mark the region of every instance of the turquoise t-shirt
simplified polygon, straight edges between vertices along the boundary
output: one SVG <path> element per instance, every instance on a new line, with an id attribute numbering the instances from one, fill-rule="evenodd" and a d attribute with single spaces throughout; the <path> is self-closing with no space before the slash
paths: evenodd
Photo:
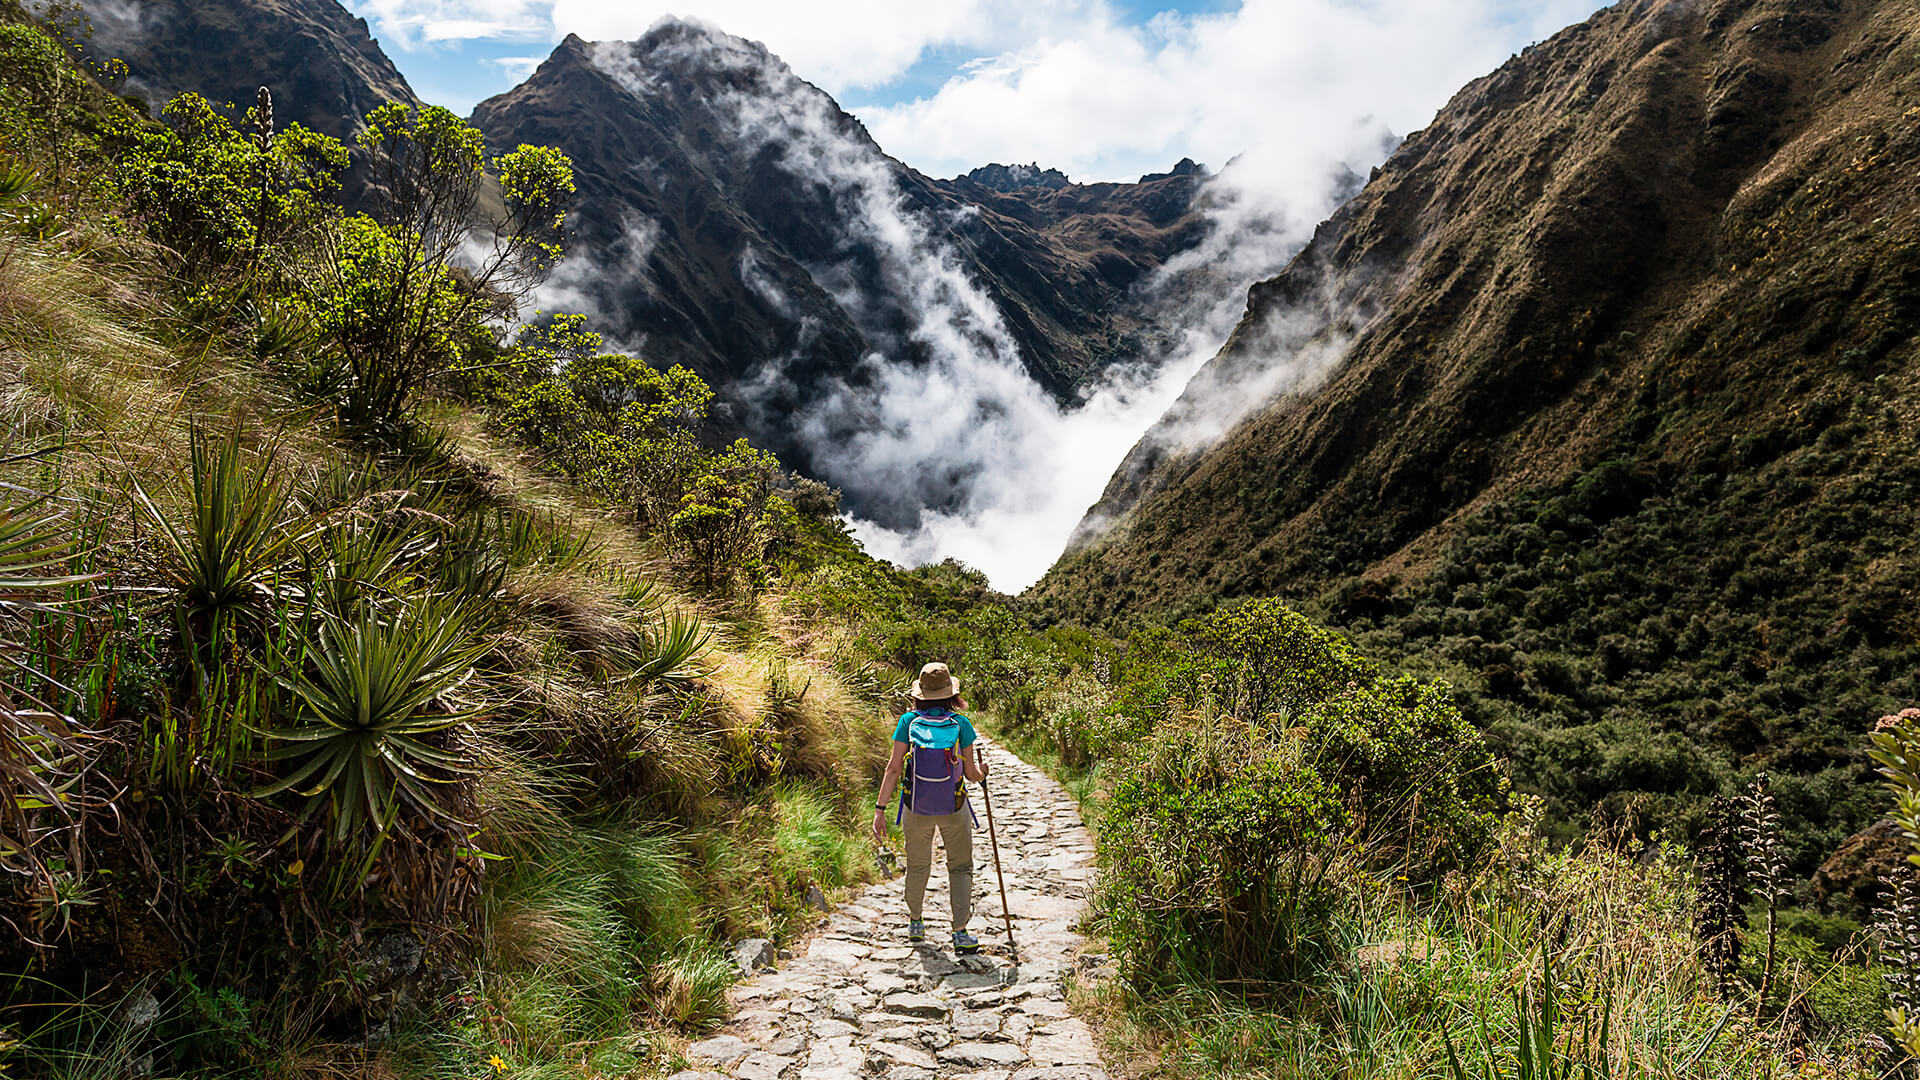
<path id="1" fill-rule="evenodd" d="M 944 714 L 936 709 L 919 715 L 934 717 L 942 715 L 951 715 L 958 723 L 961 729 L 958 744 L 962 749 L 970 746 L 978 739 L 969 718 L 957 713 Z M 912 718 L 918 714 L 911 712 L 902 714 L 893 736 L 894 742 L 909 743 L 909 729 Z"/>

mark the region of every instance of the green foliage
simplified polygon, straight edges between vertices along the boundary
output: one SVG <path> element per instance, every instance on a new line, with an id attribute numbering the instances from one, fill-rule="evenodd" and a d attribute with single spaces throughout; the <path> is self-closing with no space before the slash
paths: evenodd
<path id="1" fill-rule="evenodd" d="M 184 270 L 199 277 L 256 258 L 261 251 L 284 242 L 310 242 L 336 212 L 327 199 L 338 187 L 338 176 L 347 167 L 347 150 L 336 140 L 293 123 L 271 134 L 245 135 L 198 94 L 187 93 L 174 98 L 161 111 L 167 126 L 138 130 L 118 158 L 117 187 L 152 238 L 175 254 Z"/>
<path id="2" fill-rule="evenodd" d="M 288 696 L 288 725 L 268 732 L 267 761 L 297 761 L 285 776 L 260 790 L 261 797 L 290 789 L 329 809 L 336 844 L 359 845 L 367 828 L 384 835 L 409 811 L 417 823 L 459 828 L 467 814 L 460 782 L 474 771 L 456 741 L 437 737 L 472 714 L 447 704 L 447 697 L 473 676 L 473 665 L 487 648 L 472 632 L 472 609 L 422 596 L 397 615 L 384 614 L 369 606 L 351 618 L 320 609 L 313 627 L 302 632 L 296 647 L 273 656 L 267 671 Z"/>
<path id="3" fill-rule="evenodd" d="M 191 519 L 180 526 L 159 508 L 136 478 L 133 485 L 136 498 L 161 539 L 162 568 L 177 595 L 184 614 L 198 626 L 219 628 L 242 616 L 258 620 L 276 594 L 272 583 L 301 534 L 289 486 L 276 469 L 273 447 L 249 454 L 235 429 L 215 446 L 203 430 L 196 428 L 189 432 L 190 467 L 178 483 Z"/>
<path id="4" fill-rule="evenodd" d="M 359 139 L 381 209 L 380 217 L 357 216 L 338 223 L 331 253 L 299 289 L 299 304 L 329 339 L 331 354 L 308 366 L 303 381 L 309 394 L 338 400 L 340 421 L 351 431 L 391 441 L 403 437 L 414 393 L 437 376 L 473 367 L 488 368 L 496 346 L 495 320 L 510 318 L 559 257 L 564 203 L 574 190 L 569 159 L 553 148 L 524 146 L 496 160 L 505 199 L 504 215 L 484 210 L 485 157 L 482 135 L 443 107 L 413 108 L 389 102 L 370 113 Z"/>
<path id="5" fill-rule="evenodd" d="M 833 518 L 834 493 L 778 474 L 777 461 L 745 445 L 707 449 L 698 440 L 713 393 L 695 376 L 607 353 L 575 321 L 542 324 L 502 351 L 498 329 L 556 257 L 571 168 L 556 151 L 524 146 L 489 161 L 473 130 L 442 110 L 380 109 L 355 155 L 375 182 L 375 215 L 343 219 L 327 202 L 346 159 L 336 143 L 270 120 L 266 96 L 242 119 L 185 96 L 153 123 L 104 93 L 50 36 L 8 20 L 0 24 L 0 223 L 10 234 L 3 350 L 21 360 L 8 399 L 25 451 L 0 455 L 7 488 L 58 478 L 78 496 L 0 510 L 0 626 L 11 668 L 0 676 L 0 926 L 0 968 L 48 978 L 0 984 L 0 1065 L 40 1073 L 297 1075 L 421 1070 L 474 1076 L 497 1051 L 516 1071 L 651 1070 L 665 1058 L 651 1023 L 694 1031 L 722 1016 L 733 969 L 717 946 L 742 931 L 788 936 L 806 922 L 805 886 L 864 880 L 869 862 L 843 811 L 846 783 L 865 783 L 864 706 L 831 672 L 871 676 L 861 655 L 798 644 L 758 598 L 699 611 L 662 578 L 669 554 L 722 587 L 765 582 L 776 543 L 784 567 L 859 555 Z M 554 457 L 583 446 L 575 484 L 554 484 L 432 394 L 450 389 L 505 413 L 525 397 L 528 438 Z M 779 774 L 815 777 L 812 787 L 776 793 L 730 773 L 733 729 L 772 733 Z M 580 494 L 627 508 L 650 537 L 583 507 Z M 78 1005 L 109 972 L 116 1000 Z M 95 598 L 93 567 L 115 579 Z"/>
<path id="6" fill-rule="evenodd" d="M 755 564 L 767 540 L 761 528 L 777 498 L 771 494 L 778 469 L 777 457 L 752 447 L 743 437 L 708 461 L 708 468 L 682 497 L 680 509 L 666 522 L 671 533 L 684 543 L 700 572 L 703 587 L 712 590 L 723 573 Z"/>
<path id="7" fill-rule="evenodd" d="M 775 786 L 771 791 L 775 820 L 773 840 L 777 852 L 776 861 L 794 893 L 803 895 L 809 884 L 831 889 L 861 881 L 874 853 L 870 842 L 856 831 L 847 815 L 819 790 L 790 780 Z"/>
<path id="8" fill-rule="evenodd" d="M 1319 960 L 1333 895 L 1328 885 L 1345 838 L 1339 797 L 1302 758 L 1308 749 L 1289 736 L 1196 716 L 1189 721 L 1164 723 L 1121 763 L 1107 802 L 1102 835 L 1111 938 L 1134 980 L 1177 979 L 1288 981 L 1303 976 Z"/>
<path id="9" fill-rule="evenodd" d="M 1871 753 L 1894 800 L 1893 818 L 1910 840 L 1920 835 L 1920 709 L 1910 708 L 1880 718 L 1871 737 Z M 1893 916 L 1886 921 L 1889 951 L 1901 961 L 1893 969 L 1894 989 L 1899 998 L 1886 1014 L 1894 1041 L 1911 1058 L 1920 1058 L 1920 1011 L 1914 998 L 1916 985 L 1912 928 L 1914 922 L 1913 877 L 1910 871 L 1896 887 Z M 1920 867 L 1920 840 L 1911 841 L 1917 846 L 1905 856 L 1908 863 Z"/>
<path id="10" fill-rule="evenodd" d="M 1118 691 L 1084 686 L 1041 723 L 1074 726 L 1108 776 L 1101 849 L 1109 865 L 1105 886 L 1112 936 L 1134 977 L 1279 982 L 1295 980 L 1324 960 L 1326 921 L 1343 874 L 1387 861 L 1405 873 L 1423 877 L 1472 859 L 1492 838 L 1505 788 L 1474 731 L 1459 717 L 1446 687 L 1381 675 L 1339 638 L 1274 602 L 1250 602 L 1185 625 L 1177 639 L 1151 635 L 1138 640 Z M 1103 723 L 1088 716 L 1090 704 L 1104 712 Z"/>
<path id="11" fill-rule="evenodd" d="M 104 153 L 119 143 L 135 123 L 125 105 L 102 94 L 87 73 L 75 61 L 71 50 L 49 31 L 57 28 L 0 18 L 0 156 L 27 165 L 43 175 L 48 200 L 68 207 L 107 188 Z M 52 231 L 50 218 L 33 230 L 42 235 Z"/>
<path id="12" fill-rule="evenodd" d="M 1283 724 L 1299 709 L 1327 698 L 1342 684 L 1356 685 L 1371 674 L 1373 665 L 1363 660 L 1343 637 L 1325 632 L 1278 600 L 1255 600 L 1228 606 L 1205 618 L 1184 624 L 1182 629 L 1192 640 L 1194 657 L 1188 671 L 1179 672 L 1179 691 L 1191 696 L 1201 693 L 1215 695 L 1223 711 L 1252 721 L 1268 719 Z"/>
<path id="13" fill-rule="evenodd" d="M 470 290 L 463 286 L 449 263 L 424 263 L 416 245 L 363 214 L 338 223 L 330 262 L 301 301 L 307 315 L 329 342 L 328 365 L 314 368 L 305 389 L 317 396 L 338 394 L 338 416 L 347 430 L 393 437 L 401 430 L 412 392 L 433 373 L 465 360 L 471 349 L 481 312 Z"/>
<path id="14" fill-rule="evenodd" d="M 554 466 L 606 500 L 632 506 L 643 527 L 661 530 L 682 507 L 682 499 L 705 471 L 706 454 L 696 437 L 713 397 L 711 389 L 689 370 L 676 366 L 663 373 L 630 356 L 603 352 L 600 335 L 585 329 L 585 315 L 557 315 L 522 329 L 507 362 L 512 370 L 546 375 L 505 399 L 501 424 L 520 441 L 542 453 Z"/>
<path id="15" fill-rule="evenodd" d="M 1544 795 L 1561 834 L 1572 836 L 1595 821 L 1645 834 L 1697 830 L 1712 796 L 1737 792 L 1759 771 L 1772 773 L 1790 874 L 1805 878 L 1847 837 L 1865 828 L 1881 813 L 1850 716 L 1878 715 L 1919 694 L 1920 651 L 1911 623 L 1912 560 L 1900 554 L 1914 530 L 1874 508 L 1909 507 L 1920 480 L 1904 431 L 1874 422 L 1875 396 L 1846 399 L 1822 390 L 1764 461 L 1744 465 L 1726 434 L 1702 443 L 1688 465 L 1608 462 L 1555 487 L 1519 493 L 1467 519 L 1429 575 L 1374 583 L 1372 592 L 1330 588 L 1309 608 L 1343 627 L 1363 650 L 1423 676 L 1445 678 L 1456 687 L 1462 711 L 1513 764 L 1515 787 Z M 1874 429 L 1822 446 L 1820 431 L 1871 422 Z"/>
<path id="16" fill-rule="evenodd" d="M 500 424 L 518 440 L 541 453 L 552 465 L 606 501 L 630 508 L 640 526 L 669 540 L 695 572 L 704 591 L 723 589 L 740 573 L 752 580 L 776 535 L 791 537 L 800 526 L 792 506 L 776 493 L 781 476 L 777 457 L 740 439 L 717 452 L 702 448 L 697 434 L 712 402 L 713 391 L 691 371 L 677 366 L 662 372 L 629 355 L 603 352 L 601 335 L 586 329 L 584 315 L 556 315 L 522 329 L 508 358 L 477 385 L 500 406 Z M 546 376 L 514 389 L 514 379 L 529 380 L 538 372 Z"/>
<path id="17" fill-rule="evenodd" d="M 42 497 L 0 506 L 0 644 L 8 654 L 9 668 L 0 678 L 0 869 L 25 878 L 43 904 L 36 920 L 43 928 L 65 930 L 87 862 L 80 834 L 81 817 L 94 801 L 81 783 L 90 763 L 89 733 L 68 711 L 62 678 L 71 678 L 50 626 L 81 617 L 59 606 L 98 576 L 72 573 L 76 557 L 71 524 Z M 53 843 L 63 833 L 67 844 Z"/>

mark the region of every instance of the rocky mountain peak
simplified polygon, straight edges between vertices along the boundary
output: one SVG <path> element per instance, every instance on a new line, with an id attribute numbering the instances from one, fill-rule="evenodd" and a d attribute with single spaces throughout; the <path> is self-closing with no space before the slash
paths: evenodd
<path id="1" fill-rule="evenodd" d="M 1210 174 L 1205 166 L 1199 164 L 1189 157 L 1184 157 L 1168 172 L 1144 174 L 1138 182 L 1143 184 L 1178 177 L 1204 177 Z"/>
<path id="2" fill-rule="evenodd" d="M 995 163 L 976 168 L 958 179 L 964 179 L 998 192 L 1009 193 L 1024 189 L 1058 190 L 1069 186 L 1073 183 L 1065 174 L 1055 169 L 1042 169 L 1037 163 L 1006 165 Z"/>
<path id="3" fill-rule="evenodd" d="M 1203 235 L 1192 184 L 1182 177 L 1147 185 L 1074 185 L 1061 172 L 1032 165 L 995 165 L 951 181 L 932 180 L 885 154 L 862 124 L 761 45 L 695 22 L 669 18 L 634 41 L 565 41 L 525 84 L 479 104 L 472 119 L 495 148 L 523 142 L 559 146 L 575 163 L 579 195 L 570 222 L 576 246 L 562 269 L 561 287 L 617 342 L 633 343 L 654 364 L 684 363 L 719 393 L 721 435 L 745 434 L 779 452 L 786 462 L 843 487 L 850 510 L 892 527 L 911 527 L 925 507 L 911 485 L 888 485 L 843 469 L 845 443 L 873 424 L 869 388 L 881 370 L 963 362 L 938 350 L 985 350 L 996 363 L 1019 364 L 1045 394 L 1069 402 L 1127 353 L 1147 320 L 1132 287 Z M 925 485 L 964 498 L 964 484 Z"/>

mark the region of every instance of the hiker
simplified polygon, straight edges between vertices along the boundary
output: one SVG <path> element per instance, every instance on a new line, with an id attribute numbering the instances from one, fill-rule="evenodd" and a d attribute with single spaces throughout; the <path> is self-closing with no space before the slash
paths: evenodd
<path id="1" fill-rule="evenodd" d="M 965 707 L 958 682 L 944 663 L 928 663 L 909 689 L 914 708 L 901 716 L 893 734 L 892 752 L 879 792 L 873 826 L 876 843 L 884 843 L 887 830 L 886 816 L 897 783 L 906 778 L 895 817 L 905 836 L 905 895 L 910 917 L 908 940 L 924 942 L 923 900 L 932 865 L 934 832 L 941 833 L 948 866 L 954 949 L 962 953 L 978 952 L 980 942 L 965 929 L 971 914 L 973 816 L 962 779 L 983 783 L 988 772 L 984 762 L 976 763 L 975 732 L 969 719 L 957 711 Z"/>

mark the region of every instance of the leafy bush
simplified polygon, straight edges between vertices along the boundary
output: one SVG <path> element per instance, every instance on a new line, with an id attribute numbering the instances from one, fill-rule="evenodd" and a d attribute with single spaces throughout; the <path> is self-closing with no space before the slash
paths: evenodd
<path id="1" fill-rule="evenodd" d="M 1138 644 L 1154 658 L 1134 657 L 1107 711 L 1140 710 L 1154 719 L 1110 731 L 1099 747 L 1112 771 L 1100 845 L 1110 867 L 1105 889 L 1115 938 L 1136 978 L 1155 973 L 1200 973 L 1213 980 L 1292 980 L 1315 962 L 1339 875 L 1386 861 L 1418 880 L 1469 860 L 1493 838 L 1505 789 L 1491 759 L 1452 703 L 1447 686 L 1379 674 L 1343 640 L 1275 602 L 1255 601 L 1182 626 L 1181 638 L 1148 637 Z M 1082 714 L 1077 705 L 1052 713 L 1051 723 Z"/>
<path id="2" fill-rule="evenodd" d="M 139 129 L 119 158 L 116 185 L 150 235 L 171 252 L 189 272 L 199 277 L 258 257 L 264 250 L 286 241 L 311 242 L 316 232 L 338 212 L 326 198 L 336 190 L 349 156 L 339 141 L 292 123 L 276 131 L 272 126 L 270 98 L 247 112 L 253 134 L 242 133 L 199 94 L 185 93 L 173 99 L 161 111 L 167 126 Z"/>

